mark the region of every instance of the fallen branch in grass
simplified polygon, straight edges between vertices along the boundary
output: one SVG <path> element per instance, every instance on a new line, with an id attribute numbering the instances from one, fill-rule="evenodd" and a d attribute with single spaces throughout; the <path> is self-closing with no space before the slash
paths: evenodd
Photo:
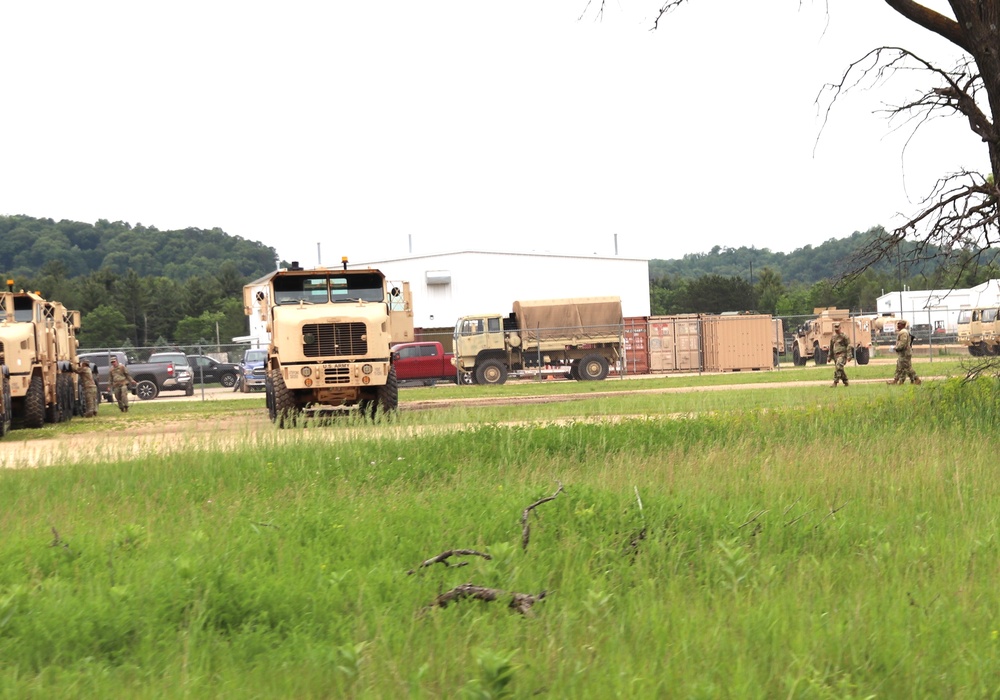
<path id="1" fill-rule="evenodd" d="M 466 566 L 469 562 L 461 562 L 457 564 L 450 564 L 447 560 L 453 556 L 478 556 L 488 560 L 492 559 L 491 555 L 470 549 L 453 549 L 444 552 L 423 562 L 417 567 L 408 571 L 407 574 L 412 575 L 418 570 L 432 565 L 438 563 L 442 563 L 447 567 L 459 567 Z"/>
<path id="2" fill-rule="evenodd" d="M 755 515 L 751 518 L 739 526 L 737 529 L 741 529 L 747 525 L 752 523 L 760 517 L 760 516 L 769 512 L 768 509 L 765 509 L 760 511 Z"/>
<path id="3" fill-rule="evenodd" d="M 540 505 L 553 500 L 557 497 L 559 493 L 563 492 L 563 486 L 561 482 L 557 482 L 559 486 L 556 492 L 552 495 L 539 500 L 525 508 L 522 514 L 522 548 L 526 550 L 528 546 L 530 535 L 528 520 L 531 511 Z"/>
<path id="4" fill-rule="evenodd" d="M 547 591 L 543 591 L 536 595 L 519 593 L 509 593 L 501 590 L 475 585 L 471 583 L 465 583 L 437 596 L 429 607 L 445 607 L 449 604 L 467 598 L 471 598 L 487 602 L 492 602 L 510 596 L 509 608 L 525 616 L 534 604 L 547 596 Z"/>

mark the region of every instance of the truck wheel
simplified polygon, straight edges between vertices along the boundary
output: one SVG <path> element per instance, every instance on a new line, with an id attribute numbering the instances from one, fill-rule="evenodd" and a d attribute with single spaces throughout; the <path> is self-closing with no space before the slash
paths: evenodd
<path id="1" fill-rule="evenodd" d="M 609 371 L 609 366 L 607 361 L 604 357 L 594 354 L 586 355 L 581 361 L 577 369 L 578 378 L 582 381 L 598 381 L 606 378 Z"/>
<path id="2" fill-rule="evenodd" d="M 39 428 L 43 427 L 45 420 L 45 395 L 43 382 L 41 376 L 36 374 L 30 381 L 28 389 L 23 401 L 23 425 L 27 428 Z"/>
<path id="3" fill-rule="evenodd" d="M 272 395 L 269 413 L 272 421 L 276 423 L 279 428 L 290 427 L 294 425 L 298 410 L 292 393 L 286 386 L 280 370 L 272 370 L 267 374 L 270 380 Z"/>
<path id="4" fill-rule="evenodd" d="M 159 390 L 155 382 L 148 380 L 142 380 L 137 383 L 135 390 L 135 395 L 142 400 L 150 400 L 154 399 L 158 396 Z"/>
<path id="5" fill-rule="evenodd" d="M 236 375 L 233 373 L 223 373 L 220 378 L 220 382 L 223 387 L 228 388 L 235 386 L 237 379 Z"/>
<path id="6" fill-rule="evenodd" d="M 378 410 L 382 411 L 383 415 L 388 415 L 394 412 L 398 409 L 398 385 L 395 367 L 391 367 L 386 383 L 377 389 L 377 400 L 371 403 L 372 418 L 374 418 Z"/>
<path id="7" fill-rule="evenodd" d="M 12 417 L 12 403 L 8 378 L 0 374 L 0 386 L 2 386 L 2 391 L 0 391 L 0 438 L 6 435 L 11 429 Z"/>
<path id="8" fill-rule="evenodd" d="M 475 380 L 473 374 L 469 372 L 461 372 L 457 381 L 458 385 L 475 385 Z"/>
<path id="9" fill-rule="evenodd" d="M 815 365 L 820 366 L 827 364 L 827 355 L 821 348 L 817 347 L 814 350 L 814 359 Z"/>
<path id="10" fill-rule="evenodd" d="M 856 349 L 855 358 L 858 365 L 865 365 L 869 364 L 870 356 L 870 349 L 866 347 L 861 347 Z"/>
<path id="11" fill-rule="evenodd" d="M 188 384 L 185 390 L 185 396 L 189 397 L 194 395 L 195 391 L 194 390 L 194 384 L 193 382 L 189 384 Z"/>
<path id="12" fill-rule="evenodd" d="M 475 371 L 475 377 L 478 384 L 483 385 L 500 385 L 504 384 L 507 378 L 507 369 L 503 363 L 494 359 L 484 361 L 476 366 Z"/>

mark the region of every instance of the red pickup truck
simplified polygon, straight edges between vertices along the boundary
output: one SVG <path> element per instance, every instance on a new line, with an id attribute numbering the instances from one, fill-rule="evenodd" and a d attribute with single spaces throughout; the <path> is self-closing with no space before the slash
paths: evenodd
<path id="1" fill-rule="evenodd" d="M 453 355 L 445 352 L 441 343 L 434 341 L 420 341 L 394 345 L 391 349 L 394 356 L 394 364 L 398 381 L 403 382 L 420 381 L 427 385 L 432 385 L 438 380 L 455 381 L 456 369 L 451 362 Z"/>

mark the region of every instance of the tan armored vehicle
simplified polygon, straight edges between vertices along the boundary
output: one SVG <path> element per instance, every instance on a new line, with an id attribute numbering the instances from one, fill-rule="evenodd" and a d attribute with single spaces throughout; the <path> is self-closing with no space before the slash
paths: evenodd
<path id="1" fill-rule="evenodd" d="M 75 372 L 78 343 L 75 336 L 80 327 L 79 311 L 68 311 L 61 303 L 47 301 L 37 294 L 22 291 L 13 292 L 13 280 L 8 280 L 8 291 L 0 292 L 0 355 L 9 375 L 10 413 L 14 427 L 41 428 L 45 422 L 54 423 L 70 420 L 74 414 L 81 414 L 79 382 Z"/>
<path id="2" fill-rule="evenodd" d="M 498 313 L 461 317 L 457 322 L 455 332 L 455 366 L 477 384 L 504 384 L 509 375 L 562 374 L 577 380 L 603 380 L 622 356 L 623 321 L 620 297 L 581 298 L 514 302 L 512 313 L 506 316 Z"/>
<path id="3" fill-rule="evenodd" d="M 302 412 L 357 406 L 371 416 L 396 410 L 398 403 L 398 386 L 390 348 L 395 343 L 413 339 L 412 310 L 408 285 L 390 288 L 383 274 L 375 269 L 347 269 L 346 258 L 343 269 L 320 268 L 304 269 L 295 263 L 288 269 L 280 269 L 244 287 L 244 305 L 247 316 L 258 312 L 270 335 L 265 366 L 265 395 L 270 418 L 280 426 L 286 425 Z"/>
<path id="4" fill-rule="evenodd" d="M 851 317 L 849 311 L 830 307 L 813 309 L 817 317 L 798 327 L 793 348 L 793 363 L 798 366 L 804 366 L 809 359 L 813 359 L 816 365 L 825 365 L 829 360 L 830 340 L 833 334 L 833 324 L 837 322 L 841 323 L 841 330 L 849 339 L 852 356 L 859 365 L 868 365 L 871 356 L 872 340 L 872 319 L 864 317 Z"/>
<path id="5" fill-rule="evenodd" d="M 991 356 L 1000 353 L 1000 309 L 996 306 L 961 309 L 957 321 L 957 343 L 966 346 L 970 355 L 978 357 L 983 356 Z"/>

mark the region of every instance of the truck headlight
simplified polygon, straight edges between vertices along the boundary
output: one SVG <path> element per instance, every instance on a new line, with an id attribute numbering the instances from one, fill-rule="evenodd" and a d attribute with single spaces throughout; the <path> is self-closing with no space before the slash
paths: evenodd
<path id="1" fill-rule="evenodd" d="M 362 366 L 362 370 L 363 374 L 368 375 L 372 374 L 373 370 L 373 366 L 370 364 L 365 364 Z"/>
<path id="2" fill-rule="evenodd" d="M 303 367 L 300 371 L 302 377 L 307 377 L 311 376 L 311 368 L 309 367 Z"/>

